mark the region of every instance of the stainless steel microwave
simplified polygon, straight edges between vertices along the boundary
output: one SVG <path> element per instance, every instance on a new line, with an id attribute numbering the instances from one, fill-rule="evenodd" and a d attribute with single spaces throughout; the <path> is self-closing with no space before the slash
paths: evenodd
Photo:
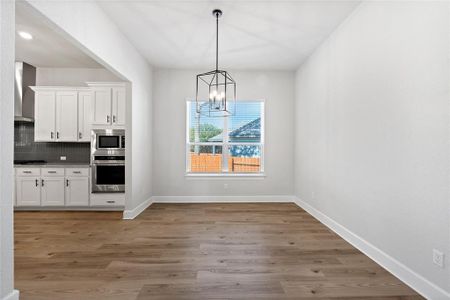
<path id="1" fill-rule="evenodd" d="M 91 137 L 91 146 L 93 150 L 125 150 L 125 130 L 121 129 L 93 129 Z"/>

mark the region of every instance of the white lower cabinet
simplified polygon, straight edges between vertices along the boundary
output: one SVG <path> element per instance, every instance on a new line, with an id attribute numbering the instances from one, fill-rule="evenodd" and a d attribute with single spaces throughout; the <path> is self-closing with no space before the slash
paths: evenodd
<path id="1" fill-rule="evenodd" d="M 64 206 L 65 202 L 64 195 L 64 177 L 41 177 L 41 206 Z"/>
<path id="2" fill-rule="evenodd" d="M 58 167 L 32 168 L 18 167 L 14 170 L 16 175 L 15 182 L 15 188 L 16 206 L 32 209 L 49 207 L 58 208 L 68 207 L 75 208 L 80 208 L 105 209 L 109 207 L 115 209 L 125 206 L 125 193 L 90 193 L 90 169 L 86 167 L 70 167 L 64 168 Z"/>
<path id="3" fill-rule="evenodd" d="M 65 196 L 66 202 L 66 206 L 89 206 L 89 177 L 66 177 Z"/>
<path id="4" fill-rule="evenodd" d="M 90 203 L 89 176 L 89 168 L 31 168 L 16 168 L 16 184 L 15 188 L 16 204 L 19 207 L 58 207 L 69 206 L 76 207 L 88 207 Z"/>
<path id="5" fill-rule="evenodd" d="M 41 206 L 41 194 L 40 192 L 41 188 L 40 181 L 40 177 L 35 177 L 31 176 L 29 177 L 25 177 L 19 176 L 21 177 L 16 177 L 16 200 L 17 206 Z"/>

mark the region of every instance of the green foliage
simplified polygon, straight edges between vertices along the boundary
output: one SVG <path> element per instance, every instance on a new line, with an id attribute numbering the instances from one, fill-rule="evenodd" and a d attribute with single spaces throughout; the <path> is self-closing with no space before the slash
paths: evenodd
<path id="1" fill-rule="evenodd" d="M 211 138 L 221 133 L 222 131 L 221 129 L 211 124 L 201 124 L 200 127 L 200 142 L 206 142 Z M 190 130 L 190 142 L 195 142 L 196 127 L 191 127 Z"/>

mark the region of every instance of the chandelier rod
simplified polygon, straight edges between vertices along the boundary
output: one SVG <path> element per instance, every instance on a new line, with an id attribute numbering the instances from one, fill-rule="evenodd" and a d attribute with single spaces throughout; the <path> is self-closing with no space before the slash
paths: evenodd
<path id="1" fill-rule="evenodd" d="M 219 16 L 219 12 L 216 12 L 215 17 L 216 15 L 216 72 L 218 69 L 218 32 Z"/>

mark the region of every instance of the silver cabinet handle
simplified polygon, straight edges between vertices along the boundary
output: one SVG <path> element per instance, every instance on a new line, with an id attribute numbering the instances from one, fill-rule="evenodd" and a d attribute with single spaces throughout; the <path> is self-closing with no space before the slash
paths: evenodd
<path id="1" fill-rule="evenodd" d="M 44 179 L 41 179 L 41 186 L 44 187 Z"/>
<path id="2" fill-rule="evenodd" d="M 111 122 L 110 121 L 110 116 L 108 114 L 107 119 L 107 123 Z"/>
<path id="3" fill-rule="evenodd" d="M 59 139 L 59 132 L 56 133 L 56 138 Z"/>
<path id="4" fill-rule="evenodd" d="M 57 171 L 48 171 L 48 173 L 53 174 L 57 173 L 55 172 Z"/>
<path id="5" fill-rule="evenodd" d="M 74 174 L 81 174 L 81 171 L 73 171 Z"/>
<path id="6" fill-rule="evenodd" d="M 113 115 L 113 123 L 116 123 L 116 117 L 117 116 Z"/>
<path id="7" fill-rule="evenodd" d="M 36 187 L 38 187 L 38 179 L 35 180 Z"/>
<path id="8" fill-rule="evenodd" d="M 69 185 L 69 181 L 70 180 L 66 179 L 66 184 L 67 188 Z"/>
<path id="9" fill-rule="evenodd" d="M 55 138 L 54 137 L 54 132 L 51 132 L 51 139 Z"/>
<path id="10" fill-rule="evenodd" d="M 113 200 L 107 200 L 106 202 L 111 204 L 116 202 Z"/>
<path id="11" fill-rule="evenodd" d="M 82 139 L 82 134 L 83 133 L 79 132 L 79 139 Z"/>
<path id="12" fill-rule="evenodd" d="M 29 174 L 33 173 L 30 171 L 23 171 L 23 173 Z"/>

